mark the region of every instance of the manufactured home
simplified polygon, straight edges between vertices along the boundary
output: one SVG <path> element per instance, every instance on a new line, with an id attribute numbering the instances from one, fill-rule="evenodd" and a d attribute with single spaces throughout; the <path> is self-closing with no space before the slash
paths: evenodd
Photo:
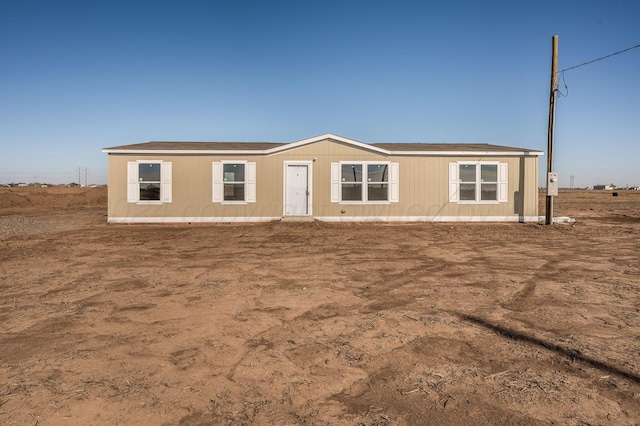
<path id="1" fill-rule="evenodd" d="M 151 142 L 106 148 L 102 151 L 108 154 L 108 223 L 152 223 L 259 222 L 279 220 L 315 220 L 341 222 L 356 221 L 406 222 L 413 221 L 538 222 L 538 157 L 544 153 L 535 150 L 485 144 L 365 143 L 332 134 L 327 134 L 290 143 L 224 142 Z"/>

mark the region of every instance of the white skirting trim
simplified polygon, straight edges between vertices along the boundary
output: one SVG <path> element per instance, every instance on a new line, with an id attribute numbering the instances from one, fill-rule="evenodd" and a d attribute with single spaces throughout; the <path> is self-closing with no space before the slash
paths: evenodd
<path id="1" fill-rule="evenodd" d="M 240 223 L 263 222 L 267 222 L 282 219 L 279 217 L 108 217 L 108 223 Z"/>
<path id="2" fill-rule="evenodd" d="M 538 222 L 538 216 L 449 216 L 354 216 L 327 216 L 323 217 L 315 217 L 316 220 L 330 222 Z"/>
<path id="3" fill-rule="evenodd" d="M 317 216 L 312 219 L 327 222 L 535 222 L 539 222 L 539 216 L 425 216 Z M 283 219 L 280 217 L 108 217 L 108 223 L 236 223 L 267 222 Z"/>

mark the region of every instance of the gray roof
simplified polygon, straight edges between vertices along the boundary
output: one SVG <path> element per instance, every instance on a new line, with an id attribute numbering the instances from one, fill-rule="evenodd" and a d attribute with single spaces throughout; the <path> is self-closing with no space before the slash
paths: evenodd
<path id="1" fill-rule="evenodd" d="M 385 154 L 396 153 L 400 155 L 417 155 L 431 153 L 437 155 L 441 153 L 464 153 L 468 155 L 475 153 L 497 153 L 503 155 L 542 155 L 541 151 L 522 148 L 485 144 L 466 143 L 462 144 L 450 143 L 364 143 L 331 134 L 327 134 L 291 143 L 255 142 L 178 142 L 156 141 L 105 148 L 102 152 L 115 153 L 146 152 L 158 153 L 175 151 L 184 154 L 192 152 L 197 153 L 228 153 L 245 151 L 255 154 L 271 154 L 324 140 L 328 140 L 353 146 L 362 149 L 367 149 Z"/>
<path id="2" fill-rule="evenodd" d="M 151 141 L 149 142 L 105 148 L 107 150 L 138 150 L 142 151 L 151 150 L 204 150 L 208 151 L 227 150 L 267 150 L 287 144 L 285 143 L 251 142 L 181 142 L 159 141 Z"/>
<path id="3" fill-rule="evenodd" d="M 522 148 L 511 147 L 487 144 L 479 143 L 476 144 L 472 143 L 459 144 L 451 143 L 374 143 L 370 145 L 390 151 L 475 151 L 479 152 L 494 151 L 509 152 L 536 151 Z"/>

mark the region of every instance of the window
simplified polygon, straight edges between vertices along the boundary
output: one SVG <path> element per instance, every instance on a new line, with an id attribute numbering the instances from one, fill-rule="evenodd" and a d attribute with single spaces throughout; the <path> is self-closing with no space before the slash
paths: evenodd
<path id="1" fill-rule="evenodd" d="M 471 163 L 462 162 L 458 163 L 450 163 L 449 168 L 449 199 L 452 202 L 467 203 L 494 203 L 507 201 L 507 164 L 495 162 L 475 162 Z"/>
<path id="2" fill-rule="evenodd" d="M 332 181 L 331 192 L 331 202 L 355 203 L 398 202 L 398 163 L 343 162 L 345 163 L 331 163 L 331 177 Z"/>
<path id="3" fill-rule="evenodd" d="M 234 164 L 223 164 L 223 186 L 224 190 L 223 201 L 245 201 L 245 164 Z"/>
<path id="4" fill-rule="evenodd" d="M 160 163 L 138 163 L 139 197 L 139 201 L 160 201 L 160 194 L 161 178 Z"/>
<path id="5" fill-rule="evenodd" d="M 367 199 L 370 201 L 388 201 L 388 192 L 389 164 L 367 164 Z"/>
<path id="6" fill-rule="evenodd" d="M 127 191 L 127 199 L 128 203 L 149 204 L 171 203 L 172 199 L 172 176 L 172 163 L 163 161 L 153 160 L 140 160 L 135 162 L 128 162 L 127 177 L 128 186 Z"/>
<path id="7" fill-rule="evenodd" d="M 341 173 L 342 201 L 363 201 L 363 175 L 362 164 L 341 164 Z"/>
<path id="8" fill-rule="evenodd" d="M 243 161 L 226 161 L 222 162 L 214 162 L 212 167 L 213 179 L 213 202 L 235 204 L 242 204 L 256 201 L 256 163 Z"/>
<path id="9" fill-rule="evenodd" d="M 480 201 L 498 201 L 497 178 L 497 165 L 480 165 Z"/>

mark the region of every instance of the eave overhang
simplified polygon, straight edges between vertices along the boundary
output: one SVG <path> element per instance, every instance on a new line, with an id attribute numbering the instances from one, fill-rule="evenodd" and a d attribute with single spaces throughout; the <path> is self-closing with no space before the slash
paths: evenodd
<path id="1" fill-rule="evenodd" d="M 330 140 L 357 148 L 387 156 L 513 156 L 540 156 L 545 154 L 541 151 L 523 150 L 507 150 L 503 151 L 499 149 L 486 151 L 480 150 L 405 150 L 399 151 L 391 149 L 387 149 L 331 134 L 326 134 L 290 143 L 284 143 L 268 149 L 157 149 L 129 148 L 125 146 L 110 148 L 104 148 L 101 152 L 109 154 L 121 154 L 188 155 L 242 155 L 269 156 L 288 151 L 325 140 Z"/>

